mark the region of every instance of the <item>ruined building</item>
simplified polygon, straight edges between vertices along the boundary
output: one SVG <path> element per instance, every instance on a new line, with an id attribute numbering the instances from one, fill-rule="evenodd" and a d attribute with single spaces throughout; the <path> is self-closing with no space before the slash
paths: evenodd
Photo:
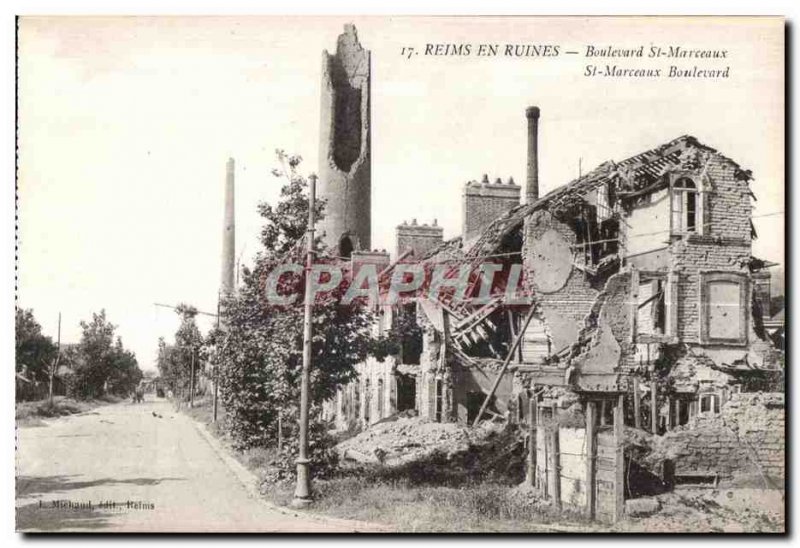
<path id="1" fill-rule="evenodd" d="M 430 265 L 449 261 L 477 268 L 488 261 L 507 272 L 515 264 L 522 272 L 518 297 L 511 303 L 507 286 L 494 287 L 487 303 L 459 303 L 443 292 L 436 301 L 424 297 L 382 311 L 383 330 L 398 316 L 413 317 L 418 327 L 418 352 L 368 360 L 361 369 L 361 379 L 340 395 L 335 413 L 340 428 L 355 420 L 368 424 L 414 405 L 414 412 L 427 420 L 472 423 L 481 417 L 543 427 L 534 432 L 530 481 L 549 497 L 587 509 L 592 516 L 612 521 L 621 515 L 627 480 L 621 474 L 628 465 L 622 451 L 625 426 L 680 439 L 688 425 L 705 424 L 725 409 L 742 409 L 744 394 L 782 387 L 782 356 L 766 335 L 759 286 L 770 263 L 751 256 L 751 242 L 756 236 L 751 220 L 751 174 L 728 157 L 688 135 L 619 162 L 611 161 L 538 198 L 538 159 L 529 157 L 525 204 L 520 204 L 520 188 L 511 182 L 466 182 L 462 198 L 465 216 L 462 235 L 432 249 L 427 245 L 414 257 Z M 708 455 L 704 443 L 701 449 L 685 449 L 687 458 L 670 464 L 674 477 L 730 479 L 732 472 L 728 449 Z M 782 476 L 783 445 L 774 440 L 765 448 L 760 466 Z M 768 407 L 770 435 L 777 436 L 783 420 L 781 397 L 763 400 Z M 537 154 L 538 109 L 528 109 L 529 153 Z M 475 297 L 481 276 L 475 275 L 469 294 Z"/>
<path id="2" fill-rule="evenodd" d="M 332 176 L 325 192 L 337 194 L 329 203 L 326 237 L 356 269 L 364 262 L 376 263 L 383 277 L 405 262 L 421 262 L 426 268 L 448 263 L 454 278 L 463 264 L 472 267 L 467 297 L 478 298 L 487 262 L 505 274 L 484 299 L 464 302 L 445 290 L 432 299 L 428 294 L 377 307 L 376 336 L 400 333 L 398 344 L 358 365 L 359 379 L 342 388 L 323 411 L 340 428 L 369 425 L 403 411 L 431 421 L 477 424 L 482 418 L 520 424 L 529 434 L 528 482 L 553 502 L 585 509 L 591 517 L 613 521 L 622 515 L 625 498 L 633 496 L 630 452 L 624 428 L 671 438 L 684 452 L 658 463 L 661 483 L 688 478 L 729 480 L 735 472 L 726 435 L 727 417 L 740 417 L 749 404 L 763 406 L 765 430 L 739 429 L 731 440 L 768 440 L 754 459 L 760 470 L 781 478 L 783 445 L 777 440 L 783 420 L 783 356 L 768 337 L 764 322 L 766 268 L 775 265 L 752 256 L 752 240 L 757 236 L 751 221 L 751 173 L 720 152 L 686 135 L 621 161 L 609 161 L 544 195 L 539 196 L 538 147 L 540 112 L 536 106 L 526 109 L 528 168 L 524 192 L 511 178 L 465 182 L 462 195 L 462 235 L 443 242 L 441 227 L 410 222 L 398 226 L 395 262 L 384 253 L 368 251 L 369 213 L 368 95 L 353 91 L 368 88 L 368 58 L 348 26 L 334 57 L 325 56 L 328 79 L 322 96 L 332 110 L 323 110 L 323 146 Z M 716 437 L 712 446 L 689 439 L 700 423 Z M 770 397 L 752 397 L 758 391 L 774 391 Z M 336 81 L 334 67 L 347 67 Z M 361 184 L 367 191 L 349 194 Z"/>
<path id="3" fill-rule="evenodd" d="M 320 233 L 331 252 L 341 257 L 349 258 L 353 250 L 369 250 L 371 245 L 371 164 L 370 121 L 370 52 L 364 49 L 359 42 L 354 25 L 345 25 L 344 32 L 338 38 L 335 55 L 323 51 L 322 68 L 319 182 L 318 196 L 326 201 L 324 216 L 319 225 Z"/>

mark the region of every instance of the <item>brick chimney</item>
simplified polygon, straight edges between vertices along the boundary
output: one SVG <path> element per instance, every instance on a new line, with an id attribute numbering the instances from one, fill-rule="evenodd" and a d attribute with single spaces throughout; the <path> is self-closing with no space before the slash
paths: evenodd
<path id="1" fill-rule="evenodd" d="M 361 267 L 366 264 L 371 264 L 375 265 L 376 273 L 379 273 L 390 264 L 390 258 L 387 251 L 375 249 L 371 251 L 365 250 L 354 250 L 351 256 L 351 268 L 352 278 L 355 279 Z"/>
<path id="2" fill-rule="evenodd" d="M 432 225 L 424 224 L 418 224 L 415 218 L 410 224 L 406 222 L 396 227 L 396 259 L 409 248 L 413 250 L 414 257 L 419 258 L 426 254 L 426 253 L 442 244 L 443 240 L 443 228 L 439 226 L 435 218 Z"/>
<path id="3" fill-rule="evenodd" d="M 539 197 L 538 162 L 538 122 L 540 114 L 539 108 L 535 106 L 531 106 L 526 109 L 526 115 L 528 124 L 527 147 L 527 170 L 526 193 L 526 202 L 529 204 L 535 202 Z"/>
<path id="4" fill-rule="evenodd" d="M 489 182 L 488 176 L 484 175 L 481 182 L 471 181 L 465 184 L 463 192 L 463 205 L 462 236 L 465 244 L 471 240 L 493 221 L 511 209 L 519 205 L 521 193 L 521 187 L 515 184 L 511 177 L 505 184 L 499 178 L 493 183 Z"/>

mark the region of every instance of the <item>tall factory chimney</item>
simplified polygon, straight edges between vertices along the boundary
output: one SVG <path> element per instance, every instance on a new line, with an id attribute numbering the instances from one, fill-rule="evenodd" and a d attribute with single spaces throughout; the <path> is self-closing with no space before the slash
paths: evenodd
<path id="1" fill-rule="evenodd" d="M 235 241 L 234 191 L 234 182 L 235 166 L 233 158 L 229 158 L 226 167 L 225 196 L 223 229 L 222 260 L 221 279 L 220 294 L 225 295 L 230 294 L 234 289 Z"/>
<path id="2" fill-rule="evenodd" d="M 526 193 L 526 200 L 528 204 L 532 203 L 538 200 L 539 196 L 538 157 L 538 121 L 540 114 L 540 109 L 534 105 L 526 109 L 526 115 L 528 124 L 527 147 L 527 170 Z"/>

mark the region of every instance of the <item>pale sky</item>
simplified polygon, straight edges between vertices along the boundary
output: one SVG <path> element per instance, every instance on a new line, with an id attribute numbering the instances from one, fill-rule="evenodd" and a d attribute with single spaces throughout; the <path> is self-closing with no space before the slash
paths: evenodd
<path id="1" fill-rule="evenodd" d="M 618 161 L 684 134 L 693 135 L 754 172 L 756 256 L 783 263 L 784 216 L 783 212 L 784 170 L 783 23 L 776 19 L 655 19 L 409 18 L 166 17 L 66 18 L 22 18 L 19 37 L 19 306 L 32 308 L 47 334 L 55 336 L 58 311 L 63 315 L 62 340 L 75 343 L 80 335 L 78 322 L 103 308 L 144 369 L 153 367 L 158 336 L 172 340 L 178 316 L 153 304 L 188 302 L 213 313 L 219 282 L 225 161 L 236 158 L 237 255 L 248 265 L 258 246 L 257 202 L 276 200 L 281 183 L 270 175 L 276 147 L 304 156 L 303 172 L 317 171 L 321 50 L 333 51 L 344 22 L 355 22 L 363 46 L 372 51 L 372 153 L 373 247 L 394 251 L 394 230 L 403 220 L 438 221 L 448 238 L 459 234 L 461 219 L 461 187 L 482 174 L 525 182 L 525 106 L 540 106 L 540 183 L 543 193 L 576 177 L 580 158 L 585 171 L 608 159 Z M 619 61 L 584 58 L 586 45 L 624 47 L 677 45 L 728 49 L 728 58 L 712 66 L 731 66 L 729 80 L 646 80 L 586 78 L 585 66 Z M 426 43 L 556 44 L 582 53 L 554 58 L 402 57 L 404 45 L 424 51 Z M 628 60 L 629 67 L 669 66 L 670 61 Z M 200 317 L 204 332 L 210 320 Z M 673 63 L 691 67 L 692 60 Z"/>

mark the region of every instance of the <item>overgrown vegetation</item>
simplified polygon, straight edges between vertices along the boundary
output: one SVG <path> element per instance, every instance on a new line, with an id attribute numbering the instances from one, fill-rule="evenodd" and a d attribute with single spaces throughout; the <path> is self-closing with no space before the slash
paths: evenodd
<path id="1" fill-rule="evenodd" d="M 225 430 L 237 450 L 277 447 L 279 414 L 283 427 L 280 438 L 285 441 L 275 459 L 282 474 L 292 474 L 296 455 L 302 360 L 303 310 L 301 305 L 280 306 L 266 300 L 265 279 L 277 266 L 287 263 L 302 263 L 309 205 L 307 180 L 297 172 L 302 158 L 277 151 L 280 167 L 272 174 L 286 181 L 277 205 L 259 204 L 259 212 L 264 221 L 261 237 L 262 246 L 251 268 L 243 268 L 241 285 L 235 294 L 223 300 L 221 308 L 223 330 L 211 332 L 208 343 L 214 349 L 212 358 L 219 369 L 220 397 L 226 409 Z M 316 419 L 318 409 L 323 401 L 334 396 L 338 387 L 356 378 L 355 365 L 366 358 L 371 342 L 369 311 L 358 305 L 344 307 L 339 305 L 346 283 L 340 288 L 317 297 L 314 304 L 313 323 L 311 392 L 312 416 L 309 445 L 312 468 L 317 476 L 335 466 L 335 455 L 324 425 Z M 304 275 L 289 273 L 280 278 L 278 288 L 279 295 L 295 295 L 297 303 L 302 303 Z M 318 260 L 325 256 L 327 249 L 318 241 Z M 324 202 L 315 207 L 318 218 L 324 214 Z"/>
<path id="2" fill-rule="evenodd" d="M 50 337 L 44 335 L 31 310 L 16 309 L 16 348 L 17 400 L 43 399 L 47 397 L 51 371 L 56 376 L 54 393 L 61 392 L 76 400 L 89 400 L 104 397 L 108 395 L 125 396 L 131 392 L 143 377 L 134 354 L 125 348 L 120 337 L 115 337 L 116 326 L 108 321 L 104 310 L 92 315 L 92 321 L 81 321 L 82 336 L 79 343 L 59 350 Z"/>
<path id="3" fill-rule="evenodd" d="M 134 354 L 125 348 L 120 337 L 115 337 L 116 326 L 108 321 L 104 309 L 99 313 L 94 313 L 91 322 L 81 321 L 82 335 L 80 342 L 65 354 L 65 362 L 69 364 L 71 371 L 66 377 L 67 395 L 72 398 L 80 400 L 95 399 L 107 394 L 126 396 L 137 386 L 143 376 Z"/>
<path id="4" fill-rule="evenodd" d="M 16 334 L 15 347 L 15 369 L 17 376 L 17 390 L 16 397 L 17 401 L 35 399 L 43 396 L 45 384 L 49 382 L 50 369 L 54 367 L 57 350 L 52 338 L 43 334 L 41 326 L 35 318 L 32 310 L 17 308 L 15 312 L 15 330 Z"/>
<path id="5" fill-rule="evenodd" d="M 192 381 L 192 367 L 194 366 L 195 384 L 196 386 L 198 375 L 203 371 L 203 365 L 207 360 L 208 349 L 196 323 L 197 309 L 189 304 L 180 304 L 174 309 L 181 319 L 180 325 L 174 336 L 174 341 L 171 345 L 165 341 L 163 337 L 158 340 L 157 367 L 162 381 L 178 396 L 185 396 L 189 394 L 189 388 Z"/>

